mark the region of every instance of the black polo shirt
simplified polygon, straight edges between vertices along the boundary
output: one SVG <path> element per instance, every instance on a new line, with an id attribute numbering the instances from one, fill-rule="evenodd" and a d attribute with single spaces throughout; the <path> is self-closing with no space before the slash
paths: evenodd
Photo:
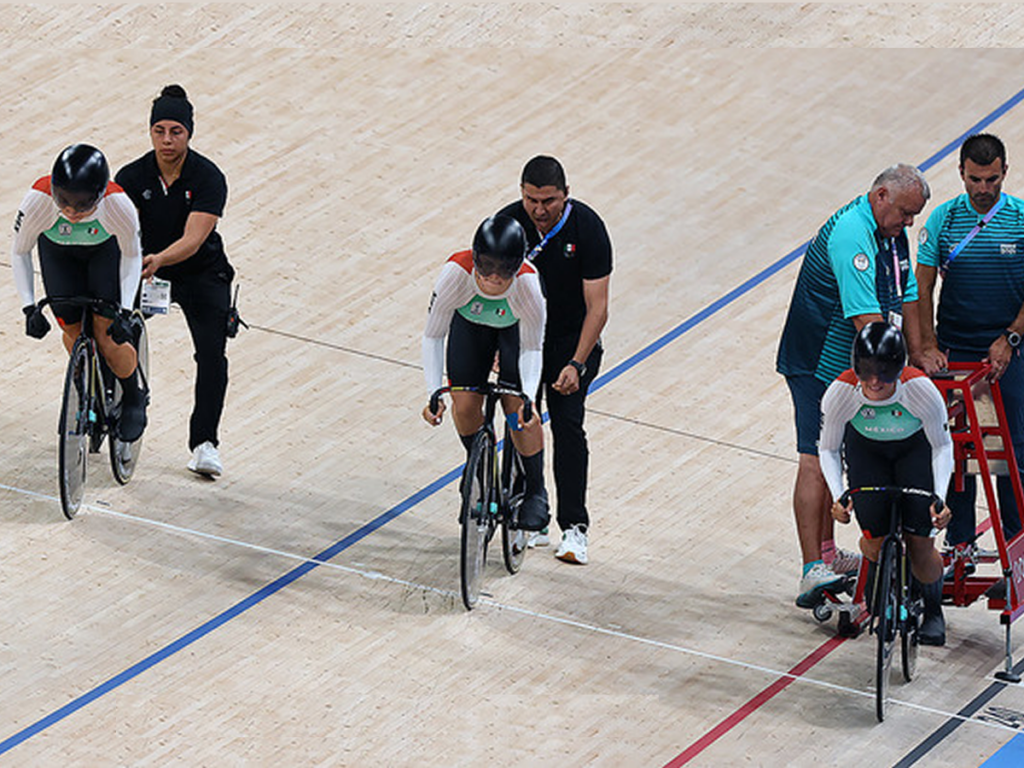
<path id="1" fill-rule="evenodd" d="M 561 230 L 547 242 L 532 262 L 540 274 L 547 305 L 546 338 L 579 338 L 586 312 L 582 281 L 604 278 L 612 272 L 612 247 L 605 224 L 594 210 L 579 200 L 571 199 L 572 210 Z M 514 217 L 524 226 L 530 250 L 543 238 L 526 212 L 523 202 L 519 200 L 503 208 L 499 213 Z"/>
<path id="2" fill-rule="evenodd" d="M 227 196 L 227 183 L 224 175 L 214 163 L 194 150 L 189 148 L 179 177 L 168 189 L 164 187 L 158 168 L 155 151 L 151 151 L 120 169 L 115 176 L 115 182 L 124 189 L 139 211 L 142 247 L 145 254 L 158 253 L 182 237 L 188 215 L 193 211 L 222 216 Z M 157 273 L 159 277 L 173 281 L 207 271 L 226 271 L 228 264 L 220 234 L 214 229 L 194 255 L 179 263 L 161 268 Z"/>

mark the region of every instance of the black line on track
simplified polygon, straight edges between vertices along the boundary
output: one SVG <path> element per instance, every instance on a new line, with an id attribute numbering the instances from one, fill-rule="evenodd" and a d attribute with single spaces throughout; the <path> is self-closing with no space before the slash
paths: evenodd
<path id="1" fill-rule="evenodd" d="M 588 407 L 587 414 L 594 414 L 638 426 L 719 446 L 728 448 L 742 452 L 793 464 L 797 463 L 796 459 L 790 458 L 742 445 L 716 439 L 686 431 L 657 424 Z"/>
<path id="2" fill-rule="evenodd" d="M 250 324 L 250 329 L 259 331 L 330 349 L 411 369 L 422 370 L 421 366 L 404 361 L 324 341 L 276 329 Z"/>
<path id="3" fill-rule="evenodd" d="M 1010 684 L 997 681 L 992 683 L 969 703 L 956 713 L 957 717 L 950 718 L 897 763 L 893 768 L 906 768 L 913 765 L 928 754 L 941 742 L 969 719 L 972 719 L 979 710 L 1005 688 Z M 1013 668 L 1013 672 L 1019 675 L 1024 673 L 1024 660 L 1020 660 Z"/>

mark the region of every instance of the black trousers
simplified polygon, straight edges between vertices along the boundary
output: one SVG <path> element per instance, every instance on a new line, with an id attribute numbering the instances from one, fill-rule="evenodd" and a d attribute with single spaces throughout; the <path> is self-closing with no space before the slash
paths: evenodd
<path id="1" fill-rule="evenodd" d="M 551 385 L 574 354 L 578 338 L 545 339 L 542 397 L 546 398 L 553 441 L 553 464 L 556 492 L 556 519 L 560 529 L 564 531 L 577 524 L 588 526 L 590 521 L 586 501 L 589 460 L 589 450 L 584 426 L 586 397 L 591 383 L 598 373 L 603 353 L 600 344 L 596 345 L 586 362 L 587 371 L 577 392 L 567 395 L 559 394 Z"/>
<path id="2" fill-rule="evenodd" d="M 171 300 L 181 307 L 192 338 L 196 368 L 194 403 L 189 425 L 189 451 L 207 441 L 216 446 L 219 442 L 218 431 L 228 384 L 228 362 L 226 357 L 227 317 L 231 302 L 230 292 L 233 270 L 229 267 L 207 271 L 174 279 L 171 286 Z"/>

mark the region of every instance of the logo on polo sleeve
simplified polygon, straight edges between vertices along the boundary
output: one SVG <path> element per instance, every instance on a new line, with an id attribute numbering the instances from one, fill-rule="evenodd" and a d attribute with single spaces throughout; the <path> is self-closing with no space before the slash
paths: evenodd
<path id="1" fill-rule="evenodd" d="M 853 259 L 853 266 L 859 271 L 864 272 L 870 267 L 870 261 L 867 255 L 863 253 L 857 253 Z"/>

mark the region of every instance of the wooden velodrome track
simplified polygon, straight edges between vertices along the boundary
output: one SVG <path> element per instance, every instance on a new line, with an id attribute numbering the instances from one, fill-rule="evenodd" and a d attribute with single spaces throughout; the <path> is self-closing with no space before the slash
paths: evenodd
<path id="1" fill-rule="evenodd" d="M 1011 5 L 321 5 L 4 5 L 0 198 L 12 220 L 22 194 L 71 140 L 99 144 L 116 167 L 146 150 L 148 104 L 165 83 L 182 82 L 197 108 L 195 146 L 227 171 L 231 197 L 221 228 L 240 278 L 242 315 L 254 326 L 230 343 L 231 383 L 222 433 L 225 476 L 207 483 L 184 470 L 192 354 L 180 312 L 150 321 L 154 398 L 142 461 L 130 486 L 116 487 L 101 456 L 92 465 L 84 512 L 67 523 L 55 498 L 55 428 L 64 354 L 53 334 L 40 343 L 25 337 L 14 284 L 0 294 L 0 431 L 0 765 L 768 765 L 1021 765 L 1024 691 L 992 682 L 1002 663 L 1003 630 L 981 603 L 948 611 L 948 646 L 923 651 L 916 681 L 894 687 L 895 706 L 882 726 L 873 719 L 873 639 L 835 642 L 834 628 L 793 607 L 799 564 L 789 499 L 796 465 L 790 402 L 773 357 L 803 245 L 823 220 L 893 161 L 925 163 L 936 203 L 960 192 L 954 142 L 979 125 L 1002 135 L 1010 150 L 1009 192 L 1022 194 L 1024 51 L 987 48 L 1013 42 L 1024 12 Z M 468 614 L 458 599 L 456 483 L 462 450 L 449 423 L 433 431 L 423 423 L 419 340 L 431 286 L 444 257 L 466 245 L 478 221 L 515 196 L 522 162 L 541 151 L 563 159 L 573 193 L 603 213 L 616 247 L 605 369 L 590 400 L 592 564 L 573 568 L 536 549 L 515 578 L 491 562 L 485 604 Z M 856 532 L 842 528 L 839 543 L 854 547 Z"/>

